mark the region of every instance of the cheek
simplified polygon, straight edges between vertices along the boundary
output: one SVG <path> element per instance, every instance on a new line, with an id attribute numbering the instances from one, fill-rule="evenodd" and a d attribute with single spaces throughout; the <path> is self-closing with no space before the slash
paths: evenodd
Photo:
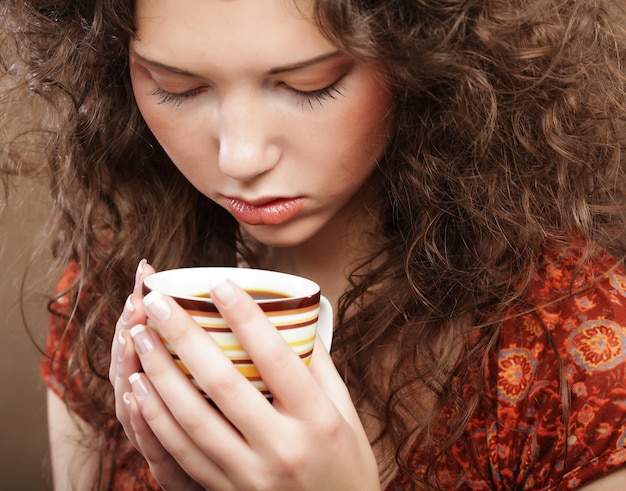
<path id="1" fill-rule="evenodd" d="M 131 63 L 131 82 L 136 103 L 141 114 L 148 127 L 164 149 L 172 158 L 176 148 L 176 143 L 186 134 L 176 130 L 184 124 L 175 116 L 175 112 L 164 105 L 157 103 L 151 92 L 154 88 L 154 82 L 138 67 L 134 67 Z"/>
<path id="2" fill-rule="evenodd" d="M 176 114 L 172 110 L 155 103 L 150 96 L 136 96 L 136 103 L 146 124 L 161 146 L 173 162 L 185 175 L 189 174 L 189 163 L 199 161 L 203 150 L 198 142 L 202 140 L 199 135 L 194 134 L 193 128 L 200 127 L 186 118 Z"/>
<path id="3" fill-rule="evenodd" d="M 383 153 L 390 139 L 391 121 L 389 117 L 390 98 L 384 91 L 376 90 L 369 90 L 362 94 L 358 103 L 344 111 L 337 119 L 335 131 L 331 133 L 336 144 L 344 147 L 343 156 L 345 161 L 356 160 L 351 166 L 355 171 L 359 172 L 358 164 L 363 167 L 362 171 L 367 173 L 372 170 Z"/>
<path id="4" fill-rule="evenodd" d="M 362 134 L 365 135 L 366 141 L 374 153 L 376 153 L 376 157 L 380 156 L 379 146 L 385 146 L 389 139 L 391 127 L 390 109 L 391 107 L 391 97 L 387 89 L 380 84 L 376 84 L 372 82 L 368 90 L 363 96 L 363 100 L 368 102 L 362 105 L 355 115 L 356 124 L 358 125 Z"/>
<path id="5" fill-rule="evenodd" d="M 160 107 L 151 100 L 152 98 L 148 91 L 147 84 L 142 81 L 142 76 L 132 77 L 132 70 L 131 73 L 131 80 L 136 104 L 147 126 L 160 143 L 163 145 L 162 136 L 168 134 L 168 125 L 164 123 L 167 121 L 160 113 Z"/>

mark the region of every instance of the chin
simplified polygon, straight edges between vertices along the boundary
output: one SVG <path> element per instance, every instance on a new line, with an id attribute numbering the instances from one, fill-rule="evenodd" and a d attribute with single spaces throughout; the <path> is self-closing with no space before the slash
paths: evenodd
<path id="1" fill-rule="evenodd" d="M 262 226 L 244 226 L 245 232 L 258 242 L 268 247 L 279 248 L 289 248 L 299 246 L 309 241 L 314 237 L 315 233 L 310 231 L 306 231 L 298 227 L 270 226 L 260 225 Z"/>

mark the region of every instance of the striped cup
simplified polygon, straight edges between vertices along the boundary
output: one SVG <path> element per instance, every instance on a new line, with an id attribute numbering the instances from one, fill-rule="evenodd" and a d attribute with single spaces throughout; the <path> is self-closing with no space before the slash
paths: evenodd
<path id="1" fill-rule="evenodd" d="M 254 364 L 216 308 L 210 297 L 210 286 L 229 279 L 251 295 L 280 333 L 308 367 L 311 360 L 315 337 L 318 332 L 326 348 L 330 351 L 333 321 L 332 307 L 327 299 L 320 294 L 320 287 L 312 281 L 302 277 L 272 271 L 246 268 L 207 267 L 166 270 L 154 274 L 144 279 L 144 293 L 158 291 L 174 298 L 215 341 L 243 375 L 267 397 L 271 399 L 271 395 Z M 168 343 L 161 338 L 179 366 L 199 389 L 207 396 Z"/>

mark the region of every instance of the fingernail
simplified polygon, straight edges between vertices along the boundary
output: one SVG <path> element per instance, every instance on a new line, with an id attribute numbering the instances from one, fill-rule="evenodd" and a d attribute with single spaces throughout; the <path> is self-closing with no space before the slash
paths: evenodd
<path id="1" fill-rule="evenodd" d="M 143 273 L 143 270 L 144 266 L 147 262 L 147 261 L 144 257 L 139 263 L 137 267 L 135 278 L 135 284 L 137 284 L 141 277 Z"/>
<path id="2" fill-rule="evenodd" d="M 222 304 L 225 306 L 228 306 L 234 303 L 236 296 L 236 291 L 233 286 L 233 285 L 229 280 L 225 280 L 211 288 L 211 296 L 215 298 Z"/>
<path id="3" fill-rule="evenodd" d="M 131 300 L 131 296 L 129 296 L 126 300 L 124 308 L 122 314 L 121 319 L 122 323 L 126 325 L 130 320 L 135 310 L 134 306 L 132 304 Z"/>
<path id="4" fill-rule="evenodd" d="M 139 355 L 144 356 L 151 353 L 154 349 L 154 345 L 149 335 L 145 330 L 145 326 L 141 325 L 136 325 L 129 331 L 133 339 L 136 351 Z"/>
<path id="5" fill-rule="evenodd" d="M 131 401 L 130 400 L 130 394 L 129 392 L 125 392 L 122 397 L 123 401 L 124 402 L 126 406 L 130 406 Z"/>
<path id="6" fill-rule="evenodd" d="M 151 291 L 143 300 L 146 308 L 148 312 L 155 320 L 160 321 L 164 321 L 168 319 L 171 315 L 171 311 L 169 306 L 164 299 L 163 295 L 155 291 Z"/>
<path id="7" fill-rule="evenodd" d="M 123 335 L 123 331 L 121 329 L 118 335 L 119 350 L 118 348 L 118 361 L 123 361 L 124 357 L 125 357 L 126 345 L 126 340 Z"/>
<path id="8" fill-rule="evenodd" d="M 141 377 L 139 373 L 134 373 L 129 376 L 129 382 L 133 390 L 134 395 L 138 400 L 142 400 L 146 396 L 148 395 L 148 389 Z"/>

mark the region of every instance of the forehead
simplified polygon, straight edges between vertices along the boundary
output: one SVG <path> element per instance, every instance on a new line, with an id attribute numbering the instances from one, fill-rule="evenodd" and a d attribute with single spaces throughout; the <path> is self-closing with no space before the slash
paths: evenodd
<path id="1" fill-rule="evenodd" d="M 176 62 L 177 66 L 197 66 L 198 59 L 227 68 L 243 68 L 243 66 L 283 64 L 317 56 L 323 51 L 333 49 L 332 45 L 318 30 L 312 18 L 312 0 L 136 0 L 136 20 L 137 32 L 133 43 L 141 52 Z"/>

